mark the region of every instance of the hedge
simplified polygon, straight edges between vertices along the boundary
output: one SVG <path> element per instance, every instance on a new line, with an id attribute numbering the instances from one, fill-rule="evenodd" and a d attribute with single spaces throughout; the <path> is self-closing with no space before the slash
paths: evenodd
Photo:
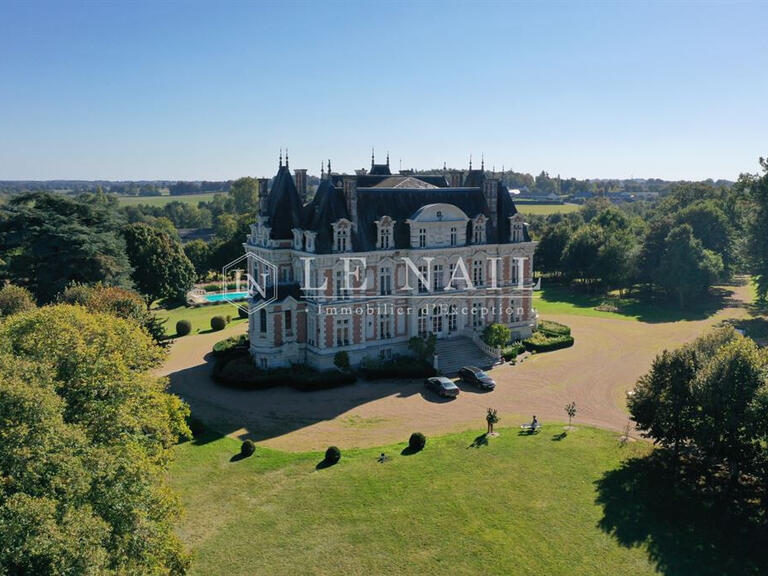
<path id="1" fill-rule="evenodd" d="M 359 368 L 360 374 L 367 380 L 372 380 L 388 378 L 411 378 L 430 377 L 436 375 L 436 371 L 432 365 L 422 360 L 405 356 L 399 356 L 387 361 L 381 360 L 365 359 L 361 364 Z"/>
<path id="2" fill-rule="evenodd" d="M 533 334 L 530 338 L 523 341 L 524 346 L 528 351 L 537 352 L 545 352 L 569 347 L 574 344 L 574 338 L 569 335 L 559 335 L 555 336 L 549 335 L 540 331 Z"/>
<path id="3" fill-rule="evenodd" d="M 571 333 L 571 329 L 567 326 L 553 321 L 545 320 L 540 320 L 538 324 L 538 330 L 548 335 L 557 336 L 569 336 Z"/>
<path id="4" fill-rule="evenodd" d="M 220 356 L 226 354 L 231 350 L 240 348 L 246 350 L 248 349 L 249 343 L 248 336 L 244 334 L 242 335 L 229 337 L 214 344 L 213 351 L 214 356 Z"/>
<path id="5" fill-rule="evenodd" d="M 345 373 L 334 369 L 325 371 L 317 371 L 305 366 L 295 365 L 289 368 L 279 368 L 267 370 L 260 369 L 255 366 L 248 352 L 237 348 L 230 348 L 219 355 L 213 369 L 212 376 L 215 381 L 226 386 L 244 389 L 260 389 L 283 385 L 288 386 L 304 391 L 327 389 L 352 384 L 357 379 L 353 373 Z"/>

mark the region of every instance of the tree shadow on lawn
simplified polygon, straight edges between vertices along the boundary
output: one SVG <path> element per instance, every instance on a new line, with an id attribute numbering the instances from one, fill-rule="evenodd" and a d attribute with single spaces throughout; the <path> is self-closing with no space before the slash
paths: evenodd
<path id="1" fill-rule="evenodd" d="M 567 303 L 577 308 L 593 310 L 602 305 L 609 305 L 614 308 L 610 312 L 648 323 L 669 323 L 684 320 L 689 321 L 706 319 L 725 307 L 739 304 L 731 299 L 735 291 L 721 287 L 713 287 L 707 296 L 690 303 L 686 308 L 681 308 L 657 292 L 649 296 L 620 298 L 599 294 L 589 294 L 580 289 L 559 285 L 550 285 L 540 291 L 542 301 L 554 303 L 562 302 Z"/>
<path id="2" fill-rule="evenodd" d="M 598 523 L 599 528 L 615 537 L 618 542 L 624 547 L 646 546 L 650 557 L 660 572 L 668 576 L 694 575 L 699 576 L 736 576 L 763 575 L 768 573 L 768 531 L 764 520 L 752 510 L 744 510 L 736 501 L 721 494 L 703 493 L 700 483 L 679 481 L 673 482 L 667 459 L 658 451 L 645 458 L 633 458 L 626 461 L 617 469 L 607 472 L 596 484 L 598 494 L 596 501 L 603 509 L 603 517 Z"/>
<path id="3" fill-rule="evenodd" d="M 551 439 L 553 441 L 560 441 L 564 440 L 567 436 L 567 431 L 566 431 L 561 432 L 561 433 L 553 435 Z"/>
<path id="4" fill-rule="evenodd" d="M 331 462 L 324 458 L 323 460 L 316 464 L 315 469 L 317 470 L 321 470 L 329 468 L 337 464 L 339 462 Z"/>
<path id="5" fill-rule="evenodd" d="M 486 433 L 483 433 L 475 438 L 471 444 L 466 447 L 469 448 L 478 448 L 483 447 L 488 445 L 488 438 Z"/>

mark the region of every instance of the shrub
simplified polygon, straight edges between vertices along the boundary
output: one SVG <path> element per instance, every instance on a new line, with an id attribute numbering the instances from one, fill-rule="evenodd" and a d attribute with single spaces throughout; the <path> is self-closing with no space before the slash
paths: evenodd
<path id="1" fill-rule="evenodd" d="M 231 315 L 227 315 L 226 318 L 226 322 L 227 324 L 231 323 L 232 319 L 232 317 Z"/>
<path id="2" fill-rule="evenodd" d="M 538 326 L 539 331 L 549 335 L 562 335 L 567 336 L 571 334 L 571 329 L 567 326 L 553 321 L 545 320 L 540 320 Z"/>
<path id="3" fill-rule="evenodd" d="M 509 342 L 511 335 L 511 331 L 507 326 L 500 324 L 491 324 L 486 327 L 482 334 L 482 338 L 485 343 L 495 348 L 501 348 Z"/>
<path id="4" fill-rule="evenodd" d="M 0 318 L 35 308 L 35 302 L 31 293 L 25 288 L 11 284 L 7 284 L 0 289 Z"/>
<path id="5" fill-rule="evenodd" d="M 502 356 L 505 361 L 515 360 L 518 355 L 525 351 L 525 347 L 522 343 L 518 342 L 516 343 L 502 348 Z"/>
<path id="6" fill-rule="evenodd" d="M 179 320 L 176 324 L 176 334 L 179 336 L 184 336 L 188 335 L 191 331 L 192 327 L 190 320 Z"/>
<path id="7" fill-rule="evenodd" d="M 345 351 L 338 351 L 334 356 L 334 365 L 341 370 L 348 371 L 350 368 L 350 362 L 348 353 Z"/>
<path id="8" fill-rule="evenodd" d="M 436 344 L 436 334 L 430 333 L 425 339 L 418 336 L 411 337 L 408 342 L 408 346 L 412 353 L 419 359 L 423 361 L 431 360 L 435 352 Z"/>
<path id="9" fill-rule="evenodd" d="M 246 333 L 238 336 L 232 336 L 217 342 L 213 347 L 213 354 L 216 356 L 221 356 L 235 349 L 245 350 L 246 352 L 249 345 L 249 341 Z"/>
<path id="10" fill-rule="evenodd" d="M 220 331 L 226 327 L 226 319 L 221 316 L 215 316 L 211 318 L 210 323 L 212 330 L 216 331 Z"/>
<path id="11" fill-rule="evenodd" d="M 242 442 L 241 447 L 240 454 L 244 457 L 249 457 L 255 453 L 255 445 L 253 441 L 249 439 Z"/>
<path id="12" fill-rule="evenodd" d="M 325 462 L 332 465 L 337 463 L 341 457 L 341 452 L 339 448 L 335 446 L 330 446 L 325 453 Z"/>
<path id="13" fill-rule="evenodd" d="M 548 335 L 543 332 L 539 331 L 534 333 L 531 337 L 523 342 L 526 349 L 532 352 L 543 352 L 555 350 L 572 346 L 574 342 L 573 336 L 568 335 L 560 335 L 556 336 Z"/>
<path id="14" fill-rule="evenodd" d="M 426 443 L 426 439 L 425 435 L 419 432 L 415 432 L 410 436 L 408 446 L 410 450 L 415 452 L 420 451 L 424 448 Z"/>

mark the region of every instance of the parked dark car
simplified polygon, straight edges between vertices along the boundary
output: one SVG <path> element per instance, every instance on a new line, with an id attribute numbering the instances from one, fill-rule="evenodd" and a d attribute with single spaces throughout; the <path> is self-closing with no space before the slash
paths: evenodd
<path id="1" fill-rule="evenodd" d="M 429 389 L 434 391 L 440 395 L 446 397 L 455 397 L 459 395 L 460 390 L 450 379 L 443 377 L 432 377 L 425 380 L 425 386 Z"/>
<path id="2" fill-rule="evenodd" d="M 459 376 L 461 381 L 475 386 L 484 390 L 494 390 L 496 385 L 493 379 L 484 371 L 474 366 L 464 366 L 459 371 Z"/>

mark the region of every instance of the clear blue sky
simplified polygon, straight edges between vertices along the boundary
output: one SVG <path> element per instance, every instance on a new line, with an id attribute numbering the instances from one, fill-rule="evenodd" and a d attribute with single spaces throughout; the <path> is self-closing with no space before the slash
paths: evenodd
<path id="1" fill-rule="evenodd" d="M 274 174 L 279 147 L 289 147 L 291 164 L 318 173 L 321 160 L 331 157 L 334 169 L 348 171 L 368 165 L 372 145 L 382 161 L 388 149 L 395 167 L 466 166 L 469 153 L 494 167 L 578 177 L 736 178 L 741 171 L 757 171 L 757 156 L 768 156 L 768 3 L 513 3 L 375 2 L 356 3 L 20 2 L 0 0 L 0 179 L 223 179 Z"/>

